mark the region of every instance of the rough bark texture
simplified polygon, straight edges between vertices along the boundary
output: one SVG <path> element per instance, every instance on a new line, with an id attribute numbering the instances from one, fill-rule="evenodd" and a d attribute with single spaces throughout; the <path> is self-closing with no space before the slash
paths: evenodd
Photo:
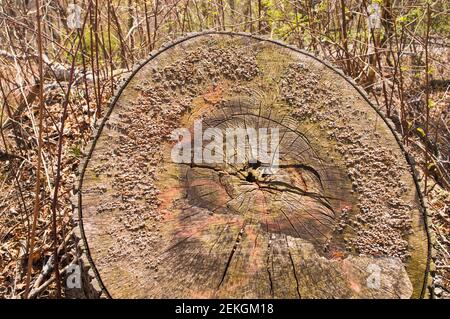
<path id="1" fill-rule="evenodd" d="M 137 71 L 112 104 L 110 114 L 106 117 L 92 146 L 80 180 L 79 205 L 82 227 L 92 261 L 105 289 L 111 297 L 152 298 L 406 298 L 423 296 L 427 279 L 428 241 L 421 200 L 408 162 L 392 131 L 360 91 L 340 73 L 313 57 L 277 43 L 242 35 L 222 34 L 202 34 L 183 40 L 156 53 Z M 170 157 L 174 142 L 169 137 L 173 129 L 183 127 L 193 130 L 194 120 L 203 119 L 203 128 L 279 128 L 280 165 L 277 175 L 264 175 L 263 163 L 250 161 L 240 164 L 175 164 Z"/>

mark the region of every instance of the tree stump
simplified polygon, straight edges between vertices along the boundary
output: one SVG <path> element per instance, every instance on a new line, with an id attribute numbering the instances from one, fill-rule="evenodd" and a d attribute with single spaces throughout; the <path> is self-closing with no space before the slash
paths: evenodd
<path id="1" fill-rule="evenodd" d="M 374 107 L 360 89 L 340 72 L 311 55 L 280 43 L 248 35 L 210 32 L 193 35 L 171 44 L 150 56 L 121 87 L 99 129 L 81 173 L 78 197 L 81 226 L 92 264 L 105 291 L 113 298 L 422 298 L 426 292 L 428 265 L 428 238 L 422 199 L 408 158 L 389 124 Z M 278 129 L 278 161 L 276 174 L 267 174 L 264 169 L 266 163 L 245 153 L 245 160 L 239 164 L 228 160 L 226 148 L 216 149 L 215 154 L 224 158 L 223 163 L 175 163 L 171 154 L 178 141 L 170 138 L 176 128 L 185 128 L 195 136 L 194 124 L 200 119 L 202 123 L 201 133 L 212 127 L 224 132 L 231 128 Z M 212 140 L 206 139 L 200 149 L 200 155 Z"/>

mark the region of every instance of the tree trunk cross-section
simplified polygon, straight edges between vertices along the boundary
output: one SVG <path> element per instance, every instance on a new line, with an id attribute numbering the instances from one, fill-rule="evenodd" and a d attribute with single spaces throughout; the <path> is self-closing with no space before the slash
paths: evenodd
<path id="1" fill-rule="evenodd" d="M 80 179 L 79 200 L 80 221 L 93 265 L 104 288 L 111 297 L 120 298 L 408 298 L 424 297 L 428 267 L 428 241 L 421 198 L 410 166 L 401 147 L 391 129 L 359 89 L 336 70 L 308 54 L 278 43 L 246 35 L 218 33 L 204 33 L 185 38 L 155 53 L 133 74 L 120 91 L 103 122 L 91 148 Z M 186 128 L 195 136 L 194 123 L 202 119 L 202 131 L 212 128 L 225 132 L 229 129 L 278 129 L 279 161 L 276 174 L 266 174 L 264 162 L 245 153 L 245 161 L 237 164 L 229 160 L 239 150 L 215 150 L 225 159 L 223 163 L 175 163 L 170 156 L 176 142 L 170 138 L 173 129 Z M 203 149 L 209 144 L 204 140 Z"/>

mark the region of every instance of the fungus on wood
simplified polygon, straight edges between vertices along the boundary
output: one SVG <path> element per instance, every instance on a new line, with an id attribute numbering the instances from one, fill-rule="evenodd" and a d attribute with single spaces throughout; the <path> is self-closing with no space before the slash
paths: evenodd
<path id="1" fill-rule="evenodd" d="M 91 261 L 105 290 L 113 298 L 413 298 L 424 297 L 428 268 L 428 241 L 422 201 L 410 166 L 402 148 L 388 124 L 353 83 L 329 65 L 310 55 L 279 43 L 247 35 L 226 33 L 203 33 L 187 37 L 153 54 L 124 84 L 112 104 L 91 147 L 80 178 L 79 201 L 80 220 Z M 211 163 L 205 162 L 175 163 L 171 154 L 176 141 L 170 138 L 176 128 L 187 128 L 194 139 L 194 123 L 202 122 L 201 133 L 212 127 L 225 133 L 229 129 L 278 129 L 278 160 L 276 174 L 268 174 L 265 168 L 268 164 L 246 151 L 244 162 L 232 162 L 229 157 L 238 152 L 237 143 L 226 149 L 227 142 L 215 155 L 223 156 L 224 162 Z M 208 146 L 209 139 L 200 146 L 200 155 Z"/>

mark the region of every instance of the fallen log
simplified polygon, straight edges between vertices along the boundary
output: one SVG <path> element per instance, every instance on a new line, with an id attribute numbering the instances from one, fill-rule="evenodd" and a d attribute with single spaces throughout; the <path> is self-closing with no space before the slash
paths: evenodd
<path id="1" fill-rule="evenodd" d="M 429 265 L 429 239 L 424 205 L 410 161 L 390 124 L 373 106 L 363 91 L 336 69 L 310 54 L 271 40 L 240 34 L 210 32 L 192 35 L 171 44 L 156 52 L 131 75 L 118 92 L 91 145 L 80 176 L 78 203 L 80 225 L 91 263 L 105 293 L 115 298 L 417 298 L 426 297 Z M 227 133 L 239 130 L 267 133 L 270 141 L 278 141 L 269 158 L 253 150 L 252 136 L 246 136 L 243 145 L 237 139 L 226 140 Z M 188 156 L 173 160 L 186 149 Z"/>

